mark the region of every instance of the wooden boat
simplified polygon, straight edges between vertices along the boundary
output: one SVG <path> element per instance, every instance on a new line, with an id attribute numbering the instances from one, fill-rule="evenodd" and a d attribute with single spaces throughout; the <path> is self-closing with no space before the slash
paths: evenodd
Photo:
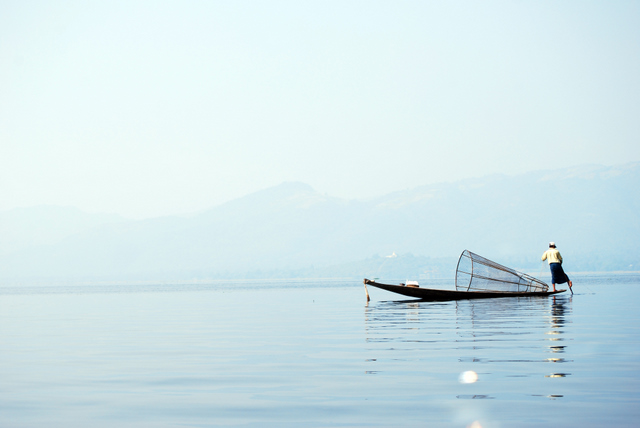
<path id="1" fill-rule="evenodd" d="M 416 281 L 407 281 L 406 284 L 394 285 L 379 283 L 375 281 L 364 279 L 365 289 L 369 285 L 406 296 L 418 298 L 423 300 L 438 301 L 487 298 L 545 296 L 561 293 L 567 290 L 549 291 L 548 284 L 527 274 L 517 271 L 494 262 L 469 251 L 465 249 L 459 258 L 456 273 L 455 284 L 456 290 L 447 290 L 420 288 Z M 366 297 L 369 301 L 368 291 Z"/>
<path id="2" fill-rule="evenodd" d="M 491 298 L 514 297 L 548 296 L 564 292 L 567 290 L 549 291 L 522 291 L 518 292 L 490 291 L 465 291 L 449 290 L 433 289 L 399 285 L 382 284 L 368 279 L 364 279 L 364 284 L 403 295 L 420 299 L 426 301 L 445 301 L 471 299 Z"/>

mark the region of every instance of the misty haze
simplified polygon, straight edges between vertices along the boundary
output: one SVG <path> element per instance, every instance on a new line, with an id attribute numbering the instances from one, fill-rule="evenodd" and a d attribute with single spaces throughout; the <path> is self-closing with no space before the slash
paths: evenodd
<path id="1" fill-rule="evenodd" d="M 594 271 L 635 271 L 640 265 L 637 244 L 640 240 L 640 199 L 629 197 L 640 188 L 640 163 L 612 167 L 586 166 L 560 170 L 535 172 L 511 177 L 499 175 L 420 187 L 368 200 L 346 200 L 322 194 L 302 183 L 285 183 L 189 216 L 172 216 L 134 221 L 113 215 L 88 214 L 72 208 L 42 207 L 1 212 L 1 277 L 5 280 L 60 278 L 80 280 L 200 280 L 230 278 L 361 278 L 367 276 L 431 278 L 453 278 L 458 255 L 466 248 L 517 269 L 538 271 L 539 257 L 550 240 L 558 242 L 566 256 L 565 268 L 575 272 Z"/>
<path id="2" fill-rule="evenodd" d="M 306 1 L 30 1 L 4 0 L 0 2 L 0 427 L 182 428 L 189 427 L 299 428 L 364 427 L 538 428 L 637 427 L 640 423 L 640 20 L 639 1 Z"/>

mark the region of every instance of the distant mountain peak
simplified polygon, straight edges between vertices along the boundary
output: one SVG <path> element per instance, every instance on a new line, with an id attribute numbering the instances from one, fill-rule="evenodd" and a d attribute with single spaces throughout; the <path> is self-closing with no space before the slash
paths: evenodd
<path id="1" fill-rule="evenodd" d="M 284 182 L 278 185 L 257 191 L 239 199 L 249 198 L 252 199 L 265 197 L 272 199 L 277 199 L 288 198 L 303 194 L 316 194 L 317 192 L 310 185 L 300 182 Z"/>
<path id="2" fill-rule="evenodd" d="M 570 167 L 562 169 L 550 171 L 544 171 L 540 177 L 540 181 L 567 179 L 590 179 L 601 178 L 605 179 L 615 177 L 638 170 L 640 169 L 640 162 L 634 162 L 621 165 L 607 166 L 596 164 L 588 164 Z"/>
<path id="3" fill-rule="evenodd" d="M 255 192 L 228 202 L 219 207 L 215 207 L 205 213 L 215 212 L 219 209 L 246 210 L 256 210 L 287 209 L 293 207 L 304 208 L 308 208 L 319 203 L 323 203 L 331 199 L 335 199 L 317 192 L 314 188 L 307 184 L 300 182 L 284 182 L 278 185 L 264 189 Z"/>
<path id="4" fill-rule="evenodd" d="M 254 194 L 262 198 L 267 198 L 271 205 L 282 205 L 293 206 L 304 209 L 309 208 L 315 205 L 325 203 L 329 201 L 338 201 L 341 199 L 321 194 L 309 185 L 301 182 L 285 182 L 281 184 Z"/>
<path id="5" fill-rule="evenodd" d="M 289 182 L 284 182 L 271 188 L 266 190 L 274 189 L 278 189 L 279 191 L 292 192 L 316 192 L 314 188 L 306 183 L 295 181 L 287 181 Z"/>

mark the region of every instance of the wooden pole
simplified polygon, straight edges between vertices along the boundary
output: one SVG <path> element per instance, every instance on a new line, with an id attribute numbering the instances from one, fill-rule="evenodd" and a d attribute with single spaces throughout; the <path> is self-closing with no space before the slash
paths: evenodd
<path id="1" fill-rule="evenodd" d="M 364 285 L 366 296 L 367 302 L 371 301 L 370 300 L 369 294 L 366 286 L 366 282 Z"/>

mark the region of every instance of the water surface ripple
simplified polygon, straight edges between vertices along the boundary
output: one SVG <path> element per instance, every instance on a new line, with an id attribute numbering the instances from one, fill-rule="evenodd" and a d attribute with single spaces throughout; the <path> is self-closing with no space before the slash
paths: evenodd
<path id="1" fill-rule="evenodd" d="M 0 286 L 0 427 L 101 427 L 334 426 L 357 427 L 541 427 L 638 426 L 640 414 L 640 321 L 636 306 L 640 293 L 640 278 L 637 274 L 573 275 L 576 294 L 551 297 L 432 302 L 411 301 L 381 290 L 369 290 L 373 301 L 366 303 L 361 281 L 268 281 L 154 284 L 52 284 Z"/>

